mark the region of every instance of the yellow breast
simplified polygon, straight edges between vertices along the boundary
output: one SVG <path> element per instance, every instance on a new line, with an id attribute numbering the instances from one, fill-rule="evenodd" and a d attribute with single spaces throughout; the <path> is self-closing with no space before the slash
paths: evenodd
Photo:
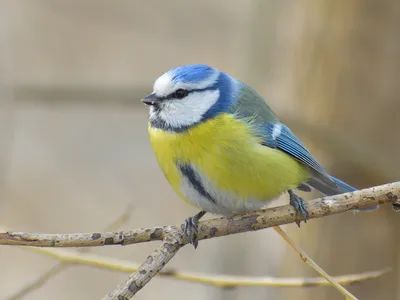
<path id="1" fill-rule="evenodd" d="M 203 173 L 219 190 L 233 194 L 244 201 L 250 198 L 264 202 L 276 198 L 284 191 L 295 188 L 310 177 L 308 169 L 288 155 L 280 151 L 261 145 L 261 140 L 254 133 L 251 126 L 229 114 L 222 114 L 217 117 L 206 121 L 182 133 L 169 132 L 149 126 L 150 140 L 158 162 L 167 179 L 174 189 L 183 199 L 188 200 L 181 189 L 181 176 L 176 163 L 190 163 Z"/>

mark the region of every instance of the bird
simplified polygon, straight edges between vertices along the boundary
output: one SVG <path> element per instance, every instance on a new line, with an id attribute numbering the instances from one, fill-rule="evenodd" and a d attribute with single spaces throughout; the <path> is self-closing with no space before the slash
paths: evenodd
<path id="1" fill-rule="evenodd" d="M 355 191 L 354 187 L 330 175 L 288 127 L 277 116 L 259 93 L 249 85 L 213 67 L 203 64 L 191 64 L 170 69 L 155 80 L 152 92 L 140 100 L 149 107 L 148 131 L 151 145 L 159 165 L 167 180 L 178 195 L 188 203 L 200 209 L 199 213 L 184 220 L 184 230 L 190 243 L 196 248 L 198 244 L 197 237 L 199 220 L 207 213 L 228 216 L 260 209 L 287 192 L 298 217 L 296 222 L 299 227 L 301 218 L 306 222 L 309 216 L 305 200 L 298 196 L 296 190 L 308 192 L 314 189 L 325 195 L 333 195 Z M 372 211 L 378 207 L 367 208 Z"/>

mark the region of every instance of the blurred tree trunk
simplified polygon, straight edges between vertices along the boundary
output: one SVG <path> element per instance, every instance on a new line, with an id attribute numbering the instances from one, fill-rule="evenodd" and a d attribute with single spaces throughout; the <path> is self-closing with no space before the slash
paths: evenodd
<path id="1" fill-rule="evenodd" d="M 278 43 L 278 56 L 276 60 L 277 88 L 281 90 L 281 101 L 275 105 L 288 116 L 287 121 L 295 133 L 299 133 L 298 128 L 303 121 L 312 127 L 323 130 L 322 137 L 330 136 L 332 132 L 341 134 L 335 140 L 343 145 L 332 145 L 331 149 L 322 139 L 314 138 L 311 131 L 300 136 L 332 174 L 358 187 L 370 186 L 389 181 L 399 180 L 400 176 L 400 124 L 398 118 L 400 114 L 400 2 L 367 0 L 335 1 L 308 0 L 300 2 L 292 2 L 283 9 L 280 22 L 285 32 L 278 32 L 278 36 L 287 37 L 286 41 Z M 396 269 L 383 278 L 360 284 L 349 288 L 359 299 L 400 299 L 399 270 L 399 253 L 400 237 L 398 233 L 400 215 L 393 213 L 389 207 L 382 207 L 379 212 L 352 215 L 350 213 L 311 222 L 299 230 L 291 227 L 291 233 L 308 253 L 329 273 L 334 275 L 378 269 L 389 266 Z M 287 290 L 282 299 L 303 299 L 341 299 L 335 290 L 328 288 L 311 289 Z M 297 257 L 288 255 L 285 275 L 296 275 L 297 268 L 304 270 L 303 276 L 314 274 L 301 266 Z M 341 152 L 331 151 L 340 148 Z M 289 116 L 296 116 L 293 120 Z"/>
<path id="2" fill-rule="evenodd" d="M 12 52 L 10 46 L 10 34 L 11 32 L 8 20 L 7 12 L 0 10 L 0 50 L 1 48 L 0 57 L 0 195 L 2 195 L 3 197 L 5 177 L 9 163 L 9 159 L 11 155 L 13 129 L 13 118 L 14 108 L 12 84 L 13 79 L 12 76 Z M 2 202 L 0 198 L 0 206 Z"/>

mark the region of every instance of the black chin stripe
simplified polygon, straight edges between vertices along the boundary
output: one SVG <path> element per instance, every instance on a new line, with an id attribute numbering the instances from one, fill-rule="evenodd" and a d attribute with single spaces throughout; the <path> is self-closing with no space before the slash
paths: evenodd
<path id="1" fill-rule="evenodd" d="M 213 203 L 216 204 L 216 202 L 214 198 L 210 195 L 201 182 L 200 177 L 190 164 L 177 163 L 177 165 L 183 176 L 186 177 L 193 187 L 199 194 Z"/>
<path id="2" fill-rule="evenodd" d="M 185 132 L 189 129 L 201 123 L 201 119 L 199 122 L 186 126 L 184 126 L 176 127 L 172 126 L 165 121 L 159 117 L 154 117 L 150 119 L 149 122 L 152 128 L 162 129 L 162 130 L 175 132 L 178 133 Z"/>

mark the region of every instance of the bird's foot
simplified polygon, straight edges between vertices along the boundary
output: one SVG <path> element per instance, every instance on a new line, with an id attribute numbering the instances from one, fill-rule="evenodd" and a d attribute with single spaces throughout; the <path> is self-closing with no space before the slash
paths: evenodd
<path id="1" fill-rule="evenodd" d="M 290 198 L 290 203 L 294 208 L 296 212 L 296 216 L 297 218 L 300 214 L 304 221 L 304 223 L 306 223 L 309 216 L 309 214 L 306 208 L 306 201 L 300 197 L 293 193 L 294 192 L 290 190 L 288 191 Z M 296 223 L 298 226 L 299 228 L 300 226 L 301 220 L 297 220 Z"/>
<path id="2" fill-rule="evenodd" d="M 184 232 L 187 236 L 190 244 L 192 244 L 196 250 L 198 243 L 197 236 L 198 230 L 198 226 L 199 220 L 207 213 L 204 211 L 200 211 L 200 212 L 193 216 L 186 219 L 185 218 L 184 225 Z"/>

